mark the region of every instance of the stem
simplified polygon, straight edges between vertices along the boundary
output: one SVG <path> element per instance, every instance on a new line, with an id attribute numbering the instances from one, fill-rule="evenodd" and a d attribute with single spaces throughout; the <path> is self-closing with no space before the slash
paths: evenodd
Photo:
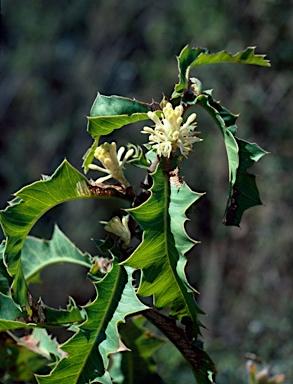
<path id="1" fill-rule="evenodd" d="M 180 328 L 176 325 L 176 321 L 162 314 L 154 309 L 148 309 L 140 313 L 155 325 L 176 347 L 192 367 L 193 371 L 196 376 L 201 373 L 205 370 L 209 370 L 213 373 L 213 377 L 216 373 L 216 370 L 214 364 L 207 354 L 199 347 L 194 344 L 187 336 L 184 329 Z"/>

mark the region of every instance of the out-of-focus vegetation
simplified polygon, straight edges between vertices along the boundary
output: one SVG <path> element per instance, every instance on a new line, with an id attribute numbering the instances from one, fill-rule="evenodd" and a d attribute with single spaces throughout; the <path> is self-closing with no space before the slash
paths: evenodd
<path id="1" fill-rule="evenodd" d="M 214 96 L 233 113 L 241 113 L 238 123 L 241 136 L 271 152 L 254 169 L 264 205 L 246 212 L 240 229 L 223 226 L 221 222 L 225 206 L 227 174 L 225 153 L 213 122 L 202 110 L 197 109 L 199 130 L 205 141 L 193 152 L 194 164 L 193 169 L 182 168 L 192 189 L 208 193 L 196 206 L 187 227 L 190 235 L 202 241 L 189 256 L 188 273 L 191 281 L 200 291 L 200 304 L 209 316 L 201 320 L 209 328 L 204 333 L 206 348 L 215 361 L 219 372 L 218 382 L 224 384 L 245 383 L 245 352 L 255 353 L 274 366 L 276 372 L 286 373 L 286 384 L 293 383 L 293 255 L 292 161 L 293 91 L 293 7 L 285 0 L 218 1 L 206 0 L 156 1 L 78 0 L 64 1 L 2 0 L 0 111 L 1 128 L 0 143 L 1 167 L 0 171 L 1 209 L 11 198 L 11 194 L 27 183 L 37 180 L 41 174 L 51 174 L 66 156 L 76 167 L 82 164 L 81 157 L 91 144 L 91 138 L 86 132 L 86 117 L 97 92 L 122 95 L 149 102 L 162 100 L 162 92 L 169 96 L 177 79 L 177 64 L 175 58 L 185 44 L 206 47 L 215 52 L 225 49 L 235 53 L 247 46 L 257 46 L 257 53 L 267 53 L 272 65 L 271 69 L 226 64 L 197 69 L 194 75 L 202 81 L 204 89 L 214 88 Z M 36 236 L 50 238 L 54 222 L 58 221 L 62 229 L 81 249 L 95 252 L 94 244 L 88 239 L 101 237 L 98 216 L 108 219 L 118 207 L 98 207 L 94 201 L 81 203 L 69 203 L 56 208 L 42 219 L 31 232 Z M 65 305 L 68 293 L 83 305 L 93 294 L 93 287 L 84 279 L 85 271 L 61 265 L 59 270 L 48 268 L 42 285 L 32 287 L 34 294 L 42 296 L 48 305 Z M 168 383 L 188 382 L 188 373 L 179 357 L 169 348 L 164 348 L 158 353 L 157 360 L 172 362 L 172 368 L 161 365 L 160 369 Z M 145 141 L 138 124 L 136 132 L 125 129 L 112 137 L 120 144 Z M 64 267 L 71 278 L 64 281 Z"/>

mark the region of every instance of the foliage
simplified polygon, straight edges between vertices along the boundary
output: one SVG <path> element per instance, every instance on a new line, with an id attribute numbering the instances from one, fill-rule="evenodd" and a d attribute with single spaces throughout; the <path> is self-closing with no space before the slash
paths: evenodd
<path id="1" fill-rule="evenodd" d="M 184 113 L 195 106 L 201 107 L 209 113 L 218 126 L 223 136 L 228 159 L 229 177 L 228 199 L 223 224 L 238 226 L 245 210 L 261 203 L 255 177 L 246 171 L 266 153 L 258 146 L 236 138 L 236 116 L 213 99 L 211 90 L 203 91 L 200 80 L 188 77 L 190 70 L 197 65 L 221 63 L 239 63 L 269 66 L 263 55 L 256 55 L 251 47 L 233 56 L 224 51 L 213 55 L 203 48 L 191 49 L 187 45 L 178 56 L 179 80 L 170 99 L 164 97 L 161 103 L 148 104 L 122 97 L 97 95 L 88 118 L 88 130 L 95 142 L 84 157 L 84 169 L 100 170 L 108 175 L 90 181 L 65 160 L 52 175 L 21 189 L 1 214 L 1 224 L 6 238 L 1 247 L 0 330 L 9 332 L 21 328 L 34 329 L 31 338 L 44 339 L 35 331 L 55 326 L 69 327 L 74 335 L 59 347 L 45 333 L 47 342 L 33 352 L 52 361 L 45 374 L 37 372 L 36 379 L 38 383 L 100 383 L 131 382 L 137 373 L 126 370 L 127 360 L 123 356 L 128 347 L 132 347 L 140 364 L 145 364 L 139 380 L 146 383 L 150 376 L 159 382 L 151 355 L 158 345 L 151 336 L 142 344 L 143 332 L 141 323 L 135 319 L 131 326 L 136 336 L 127 346 L 127 331 L 118 332 L 118 325 L 135 314 L 141 314 L 148 319 L 178 348 L 190 365 L 197 384 L 215 384 L 216 368 L 200 341 L 202 324 L 199 317 L 203 312 L 195 301 L 196 291 L 188 281 L 185 270 L 187 253 L 197 242 L 189 237 L 185 230 L 186 212 L 203 194 L 193 192 L 180 176 L 179 165 L 183 158 L 187 158 L 193 144 L 200 141 L 195 130 L 195 112 L 183 120 Z M 50 208 L 68 201 L 93 198 L 100 201 L 118 199 L 127 203 L 126 215 L 111 218 L 104 228 L 112 234 L 104 241 L 97 241 L 100 256 L 83 255 L 57 227 L 50 242 L 27 236 L 34 225 Z M 72 298 L 66 309 L 56 310 L 33 298 L 28 288 L 30 282 L 40 280 L 40 271 L 50 264 L 61 263 L 65 261 L 88 267 L 88 276 L 96 290 L 96 297 L 91 303 L 79 308 Z M 155 122 L 155 128 L 145 127 L 142 132 L 149 135 L 148 152 L 144 154 L 141 148 L 134 145 L 116 151 L 116 145 L 106 143 L 99 145 L 99 138 L 130 124 L 149 119 Z M 148 166 L 148 175 L 138 194 L 128 182 L 123 173 L 126 162 L 144 169 Z M 142 296 L 150 296 L 149 307 L 141 302 Z M 111 366 L 111 355 L 122 352 L 122 358 L 115 357 Z M 100 161 L 105 168 L 92 163 L 94 158 Z M 110 178 L 115 179 L 116 183 L 105 183 Z M 140 241 L 139 246 L 134 245 L 134 237 Z M 26 345 L 14 336 L 19 345 Z"/>

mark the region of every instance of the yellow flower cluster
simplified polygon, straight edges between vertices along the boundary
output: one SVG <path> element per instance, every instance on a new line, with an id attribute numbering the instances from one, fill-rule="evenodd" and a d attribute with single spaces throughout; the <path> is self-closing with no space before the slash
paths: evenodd
<path id="1" fill-rule="evenodd" d="M 183 106 L 179 105 L 173 109 L 171 103 L 167 103 L 163 110 L 163 118 L 161 119 L 157 116 L 155 112 L 148 112 L 148 117 L 156 123 L 155 127 L 153 128 L 147 126 L 143 128 L 142 133 L 150 134 L 149 139 L 149 143 L 156 151 L 159 156 L 170 157 L 171 153 L 175 151 L 178 147 L 183 156 L 186 157 L 192 148 L 193 143 L 201 141 L 201 139 L 196 136 L 194 129 L 197 124 L 193 122 L 196 118 L 196 114 L 194 113 L 189 116 L 186 122 L 182 126 L 183 118 L 182 116 L 183 112 Z"/>
<path id="2" fill-rule="evenodd" d="M 117 154 L 116 142 L 112 142 L 111 144 L 107 142 L 96 148 L 94 156 L 103 164 L 104 168 L 101 167 L 95 164 L 89 164 L 89 169 L 96 170 L 109 174 L 96 180 L 96 183 L 101 183 L 107 180 L 112 178 L 116 180 L 125 187 L 130 186 L 124 175 L 124 165 L 134 152 L 134 149 L 128 150 L 125 155 L 123 160 L 121 160 L 123 154 L 125 150 L 125 147 L 120 147 Z"/>

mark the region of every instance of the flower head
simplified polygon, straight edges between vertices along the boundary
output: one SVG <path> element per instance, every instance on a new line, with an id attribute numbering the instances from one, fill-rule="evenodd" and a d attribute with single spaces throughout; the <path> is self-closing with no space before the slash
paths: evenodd
<path id="1" fill-rule="evenodd" d="M 126 249 L 131 239 L 131 234 L 129 229 L 128 224 L 127 216 L 123 216 L 122 221 L 118 216 L 114 216 L 105 226 L 105 230 L 112 233 L 116 235 L 121 239 L 123 243 L 122 248 Z"/>
<path id="2" fill-rule="evenodd" d="M 134 149 L 129 149 L 126 153 L 123 160 L 121 160 L 123 154 L 126 148 L 122 147 L 121 146 L 116 154 L 116 143 L 112 142 L 111 144 L 107 142 L 96 148 L 94 156 L 103 164 L 104 168 L 94 164 L 90 164 L 89 168 L 93 170 L 97 170 L 109 174 L 96 180 L 96 183 L 101 183 L 109 179 L 113 178 L 119 182 L 125 187 L 130 186 L 124 175 L 124 165 L 128 159 L 133 155 Z"/>
<path id="3" fill-rule="evenodd" d="M 183 120 L 182 116 L 183 112 L 183 106 L 179 105 L 173 109 L 171 103 L 167 103 L 163 110 L 163 118 L 161 119 L 153 112 L 149 111 L 148 114 L 149 118 L 155 122 L 155 128 L 148 127 L 144 127 L 142 133 L 150 134 L 149 138 L 149 142 L 156 151 L 159 156 L 170 157 L 171 152 L 174 152 L 178 148 L 183 156 L 186 157 L 191 149 L 194 142 L 202 141 L 196 135 L 197 132 L 193 131 L 196 125 L 194 121 L 196 117 L 195 113 L 191 114 L 188 118 L 186 122 L 182 125 Z"/>

